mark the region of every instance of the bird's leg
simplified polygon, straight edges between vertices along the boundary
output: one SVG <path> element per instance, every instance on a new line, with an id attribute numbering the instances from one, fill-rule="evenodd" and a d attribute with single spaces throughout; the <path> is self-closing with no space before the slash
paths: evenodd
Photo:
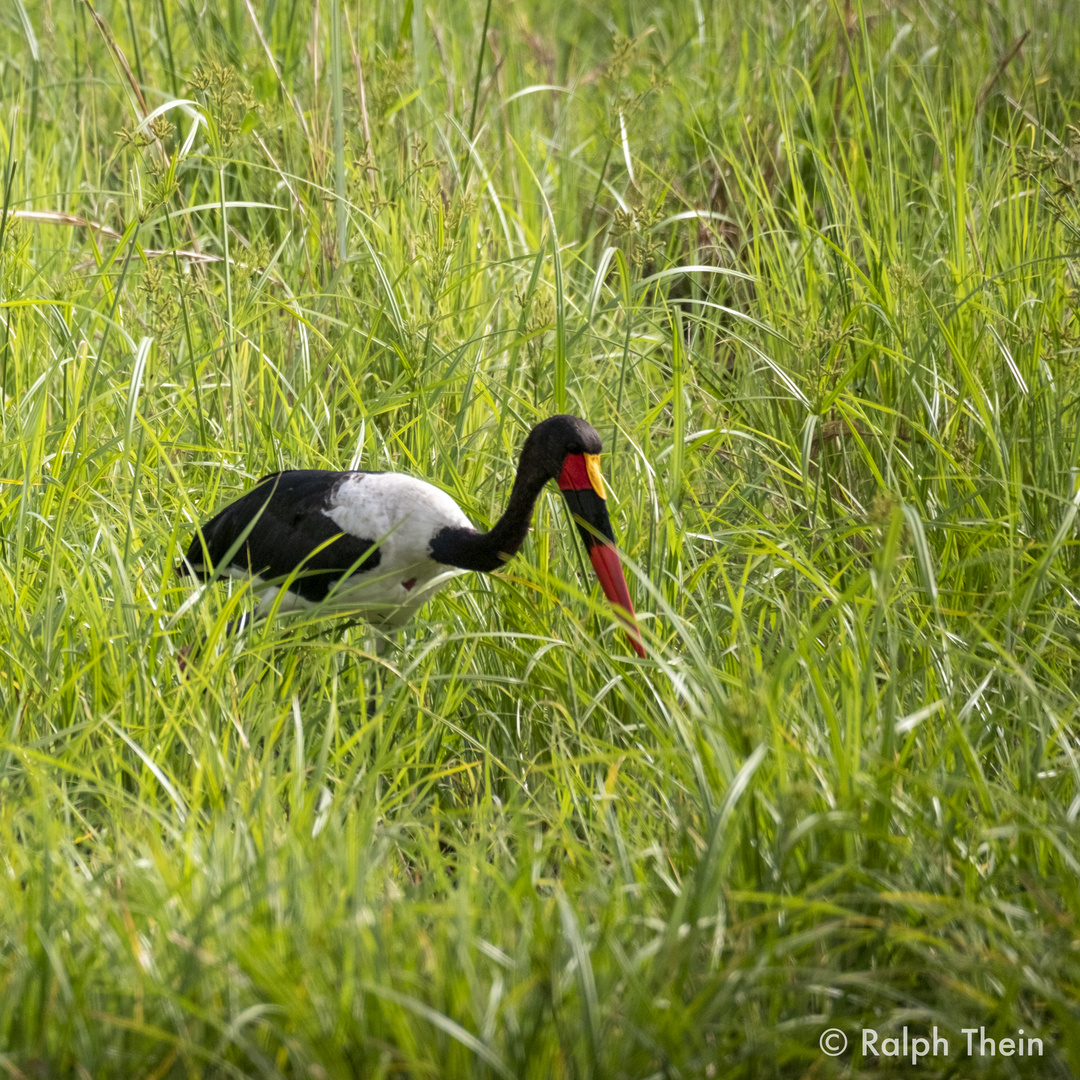
<path id="1" fill-rule="evenodd" d="M 393 646 L 393 642 L 389 633 L 376 629 L 374 631 L 374 651 L 377 658 L 382 659 Z"/>
<path id="2" fill-rule="evenodd" d="M 371 669 L 371 689 L 365 704 L 364 721 L 372 720 L 376 714 L 379 694 L 381 690 L 380 665 L 376 662 Z M 381 659 L 386 647 L 385 637 L 377 630 L 373 630 L 373 651 L 376 657 Z"/>
<path id="3" fill-rule="evenodd" d="M 365 719 L 369 720 L 374 717 L 377 709 L 379 697 L 383 688 L 382 664 L 378 662 L 373 666 L 373 688 L 366 704 Z M 377 628 L 373 627 L 373 651 L 378 661 L 382 661 L 394 644 L 391 634 Z"/>
<path id="4" fill-rule="evenodd" d="M 374 684 L 365 703 L 363 719 L 366 721 L 373 719 L 377 710 L 379 690 L 380 691 L 378 672 L 373 675 Z"/>
<path id="5" fill-rule="evenodd" d="M 245 612 L 240 618 L 231 621 L 227 623 L 224 631 L 224 637 L 231 637 L 232 635 L 241 633 L 246 628 L 254 622 L 254 615 L 250 612 Z"/>
<path id="6" fill-rule="evenodd" d="M 178 666 L 182 674 L 186 672 L 188 665 L 199 657 L 208 639 L 208 635 L 204 634 L 194 646 L 190 644 L 183 646 L 179 651 L 177 658 Z M 257 616 L 251 612 L 246 612 L 237 619 L 229 621 L 224 628 L 223 638 L 228 638 L 241 633 L 252 624 Z"/>

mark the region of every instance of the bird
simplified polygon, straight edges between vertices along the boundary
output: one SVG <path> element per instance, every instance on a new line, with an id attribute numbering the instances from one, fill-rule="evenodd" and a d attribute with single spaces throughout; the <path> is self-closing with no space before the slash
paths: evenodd
<path id="1" fill-rule="evenodd" d="M 250 491 L 228 505 L 196 530 L 177 572 L 206 581 L 219 576 L 250 580 L 259 596 L 255 617 L 316 606 L 349 610 L 380 630 L 396 630 L 436 592 L 461 571 L 495 572 L 519 552 L 528 534 L 536 500 L 549 481 L 557 481 L 603 591 L 625 626 L 632 648 L 642 658 L 646 654 L 614 539 L 599 462 L 603 442 L 591 424 L 573 415 L 554 415 L 537 424 L 526 437 L 504 514 L 487 533 L 477 530 L 450 495 L 426 481 L 401 473 L 372 471 L 286 470 L 263 476 Z"/>

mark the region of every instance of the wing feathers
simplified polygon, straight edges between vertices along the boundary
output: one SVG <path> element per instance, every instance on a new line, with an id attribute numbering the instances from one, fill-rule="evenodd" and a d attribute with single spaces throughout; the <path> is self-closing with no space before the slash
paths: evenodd
<path id="1" fill-rule="evenodd" d="M 187 563 L 205 580 L 229 555 L 230 550 L 240 543 L 227 565 L 256 574 L 265 580 L 283 579 L 296 570 L 300 570 L 290 589 L 311 602 L 323 601 L 334 584 L 348 571 L 364 572 L 376 569 L 382 557 L 375 540 L 346 533 L 326 514 L 342 481 L 357 474 L 304 470 L 295 470 L 265 476 L 253 490 L 225 508 L 197 532 L 187 554 Z M 204 564 L 203 541 L 211 566 Z"/>

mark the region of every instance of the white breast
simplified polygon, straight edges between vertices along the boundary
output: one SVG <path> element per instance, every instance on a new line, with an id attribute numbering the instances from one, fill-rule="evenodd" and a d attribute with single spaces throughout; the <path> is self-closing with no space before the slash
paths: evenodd
<path id="1" fill-rule="evenodd" d="M 472 524 L 449 495 L 425 481 L 395 473 L 356 474 L 342 482 L 335 493 L 334 504 L 326 513 L 344 531 L 352 535 L 380 541 L 383 563 L 394 562 L 397 558 L 410 559 L 428 558 L 428 545 L 436 533 L 447 526 L 472 528 Z"/>

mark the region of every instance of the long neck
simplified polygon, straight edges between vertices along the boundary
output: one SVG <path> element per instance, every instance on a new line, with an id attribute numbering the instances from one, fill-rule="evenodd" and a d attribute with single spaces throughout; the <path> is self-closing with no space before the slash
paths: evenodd
<path id="1" fill-rule="evenodd" d="M 481 533 L 471 529 L 451 527 L 443 529 L 432 541 L 432 556 L 438 562 L 469 570 L 488 572 L 498 569 L 519 551 L 528 533 L 535 503 L 549 476 L 523 457 L 505 511 L 499 520 L 489 532 Z"/>

